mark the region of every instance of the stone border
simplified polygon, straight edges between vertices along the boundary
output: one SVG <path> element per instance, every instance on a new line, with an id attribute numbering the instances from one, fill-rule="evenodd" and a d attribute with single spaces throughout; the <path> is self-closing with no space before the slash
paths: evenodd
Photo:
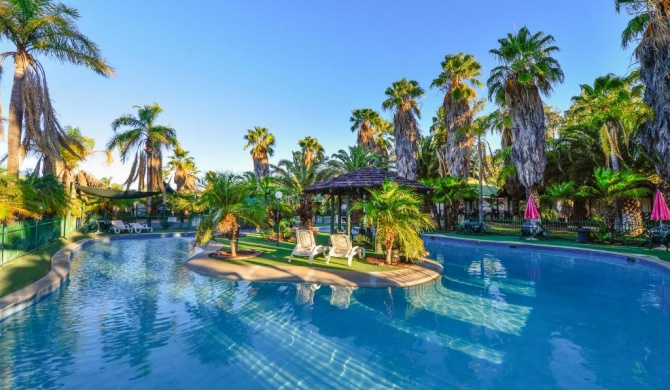
<path id="1" fill-rule="evenodd" d="M 51 259 L 51 270 L 43 277 L 36 282 L 10 294 L 0 298 L 0 321 L 40 301 L 61 288 L 67 282 L 70 270 L 70 261 L 74 255 L 81 250 L 87 245 L 96 241 L 103 242 L 108 242 L 112 240 L 127 239 L 132 239 L 140 237 L 152 238 L 193 236 L 193 232 L 176 232 L 174 233 L 150 233 L 128 234 L 120 236 L 107 236 L 84 239 L 76 242 L 71 243 L 62 248 L 53 255 Z"/>
<path id="2" fill-rule="evenodd" d="M 657 257 L 652 255 L 619 253 L 600 249 L 589 248 L 566 247 L 547 244 L 531 244 L 520 241 L 491 241 L 474 238 L 445 236 L 438 234 L 421 234 L 424 241 L 437 239 L 447 241 L 453 241 L 471 243 L 475 243 L 482 246 L 487 246 L 530 249 L 538 249 L 543 251 L 558 252 L 587 255 L 619 260 L 620 261 L 630 263 L 638 263 L 651 268 L 670 273 L 670 262 L 664 261 Z"/>
<path id="3" fill-rule="evenodd" d="M 258 265 L 251 266 L 234 264 L 228 262 L 210 258 L 209 254 L 217 250 L 223 244 L 211 242 L 204 250 L 188 259 L 185 264 L 188 269 L 203 276 L 239 281 L 274 282 L 313 283 L 333 285 L 372 288 L 401 287 L 409 287 L 427 283 L 442 277 L 443 266 L 433 260 L 425 259 L 421 263 L 395 270 L 365 273 L 355 271 L 326 269 L 289 265 L 264 266 Z"/>

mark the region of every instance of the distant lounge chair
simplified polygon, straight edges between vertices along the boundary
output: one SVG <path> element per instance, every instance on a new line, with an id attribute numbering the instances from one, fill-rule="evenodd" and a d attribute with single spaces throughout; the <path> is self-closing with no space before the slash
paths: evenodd
<path id="1" fill-rule="evenodd" d="M 532 222 L 526 222 L 522 224 L 521 229 L 521 238 L 527 237 L 529 239 L 534 240 L 540 238 L 549 238 L 551 233 L 548 229 L 544 228 L 540 222 L 530 221 Z"/>
<path id="2" fill-rule="evenodd" d="M 648 246 L 649 250 L 655 246 L 665 246 L 666 252 L 670 246 L 670 227 L 664 227 L 661 226 L 657 227 L 651 228 L 641 235 L 647 240 L 639 246 Z"/>
<path id="3" fill-rule="evenodd" d="M 111 220 L 111 227 L 110 227 L 115 234 L 118 234 L 124 231 L 132 232 L 134 230 L 133 229 L 127 226 L 123 221 L 119 220 Z"/>
<path id="4" fill-rule="evenodd" d="M 148 224 L 133 223 L 129 223 L 128 226 L 131 229 L 136 233 L 141 233 L 143 229 L 149 232 L 153 232 L 153 227 L 150 227 L 146 225 Z"/>
<path id="5" fill-rule="evenodd" d="M 329 263 L 331 257 L 347 258 L 348 267 L 352 265 L 352 260 L 354 255 L 358 254 L 359 259 L 364 257 L 364 249 L 357 246 L 352 246 L 349 236 L 345 234 L 330 234 L 330 249 L 326 257 L 326 263 Z"/>
<path id="6" fill-rule="evenodd" d="M 290 256 L 288 261 L 291 262 L 293 256 L 298 256 L 309 257 L 309 264 L 312 264 L 313 259 L 317 254 L 325 252 L 328 248 L 327 246 L 317 245 L 315 241 L 313 232 L 311 230 L 301 229 L 296 229 L 296 239 L 297 243 Z"/>

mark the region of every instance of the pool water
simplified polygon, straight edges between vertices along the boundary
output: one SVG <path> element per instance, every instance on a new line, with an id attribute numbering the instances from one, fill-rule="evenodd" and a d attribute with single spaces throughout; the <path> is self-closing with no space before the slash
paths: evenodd
<path id="1" fill-rule="evenodd" d="M 198 276 L 182 266 L 188 255 L 189 242 L 181 237 L 139 240 L 127 239 L 91 244 L 74 258 L 68 287 L 0 323 L 0 388 L 224 388 L 295 389 L 357 388 L 594 389 L 667 389 L 670 371 L 670 274 L 649 267 L 603 257 L 593 260 L 558 253 L 469 246 L 433 241 L 427 243 L 428 250 L 446 267 L 441 281 L 409 289 L 353 289 L 323 285 L 233 282 Z"/>

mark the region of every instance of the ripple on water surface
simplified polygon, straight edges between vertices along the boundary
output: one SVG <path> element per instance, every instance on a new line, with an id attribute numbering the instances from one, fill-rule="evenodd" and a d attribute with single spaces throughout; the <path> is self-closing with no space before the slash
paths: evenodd
<path id="1" fill-rule="evenodd" d="M 188 256 L 189 241 L 181 238 L 127 239 L 90 245 L 74 259 L 69 285 L 44 301 L 0 323 L 0 388 L 214 388 L 224 386 L 231 388 L 462 388 L 517 389 L 540 388 L 662 388 L 669 379 L 670 279 L 666 273 L 633 264 L 601 258 L 595 261 L 549 253 L 504 249 L 482 249 L 444 243 L 428 243 L 429 249 L 446 267 L 442 281 L 407 289 L 349 289 L 311 284 L 253 283 L 211 279 L 189 272 L 182 264 Z"/>

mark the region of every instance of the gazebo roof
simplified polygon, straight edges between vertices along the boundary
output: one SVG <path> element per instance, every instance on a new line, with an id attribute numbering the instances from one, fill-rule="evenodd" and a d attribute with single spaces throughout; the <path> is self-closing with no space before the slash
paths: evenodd
<path id="1" fill-rule="evenodd" d="M 303 192 L 308 193 L 339 194 L 338 195 L 356 192 L 359 189 L 380 188 L 386 179 L 399 183 L 402 185 L 423 193 L 431 191 L 432 189 L 415 181 L 409 180 L 392 173 L 379 168 L 370 167 L 366 167 L 339 176 L 335 178 L 313 185 L 303 190 Z"/>

